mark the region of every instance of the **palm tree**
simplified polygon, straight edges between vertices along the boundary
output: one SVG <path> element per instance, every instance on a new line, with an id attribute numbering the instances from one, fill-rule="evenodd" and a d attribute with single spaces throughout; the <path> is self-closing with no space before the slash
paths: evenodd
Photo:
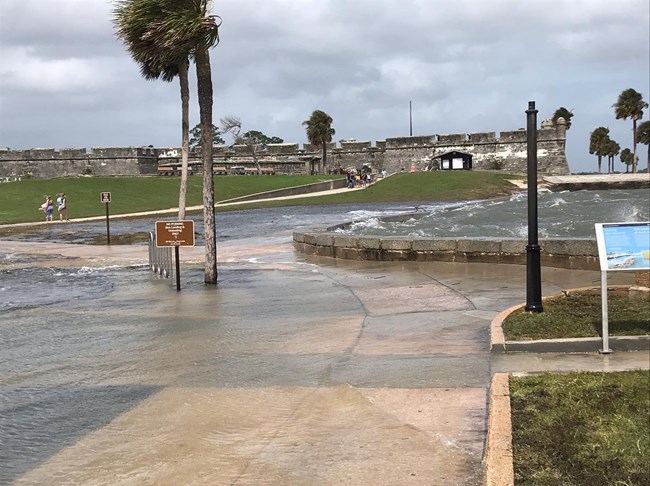
<path id="1" fill-rule="evenodd" d="M 559 107 L 552 116 L 552 120 L 554 127 L 557 123 L 557 119 L 561 117 L 565 119 L 566 125 L 566 130 L 570 129 L 571 125 L 571 119 L 574 114 L 569 110 L 564 107 Z"/>
<path id="2" fill-rule="evenodd" d="M 607 147 L 610 140 L 609 137 L 609 129 L 604 127 L 598 127 L 591 133 L 590 140 L 589 153 L 597 155 L 598 161 L 598 173 L 600 174 L 602 171 L 602 156 L 607 155 Z"/>
<path id="3" fill-rule="evenodd" d="M 319 165 L 319 170 L 321 173 L 326 170 L 327 164 L 326 160 L 327 154 L 327 144 L 330 143 L 335 132 L 331 125 L 333 121 L 332 117 L 320 110 L 316 110 L 312 112 L 310 119 L 303 122 L 303 124 L 306 128 L 307 138 L 309 142 L 317 147 L 322 147 L 322 157 L 321 162 Z"/>
<path id="4" fill-rule="evenodd" d="M 208 15 L 210 0 L 118 0 L 118 7 L 115 11 L 119 37 L 120 26 L 124 26 L 124 35 L 122 39 L 127 45 L 134 59 L 148 71 L 161 72 L 167 67 L 176 65 L 180 66 L 179 77 L 183 65 L 187 66 L 187 58 L 193 58 L 196 66 L 202 143 L 204 223 L 204 230 L 206 258 L 204 279 L 206 283 L 217 284 L 216 234 L 214 216 L 214 191 L 212 149 L 212 85 L 209 49 L 219 42 L 218 30 L 220 23 L 217 16 Z M 189 123 L 184 120 L 183 128 L 189 142 Z M 189 89 L 187 95 L 189 100 Z"/>
<path id="5" fill-rule="evenodd" d="M 159 21 L 164 14 L 161 3 L 156 0 L 116 0 L 113 19 L 117 30 L 116 35 L 123 42 L 134 59 L 140 66 L 140 70 L 143 77 L 148 80 L 160 79 L 170 83 L 177 75 L 179 78 L 182 113 L 181 177 L 179 195 L 179 208 L 178 219 L 183 220 L 185 216 L 189 150 L 189 93 L 188 62 L 189 52 L 169 49 L 159 53 L 151 31 L 152 25 Z"/>
<path id="6" fill-rule="evenodd" d="M 611 139 L 607 141 L 605 149 L 605 154 L 608 158 L 608 173 L 612 173 L 614 170 L 614 159 L 616 155 L 620 152 L 620 145 L 615 141 Z"/>
<path id="7" fill-rule="evenodd" d="M 620 153 L 620 159 L 622 163 L 626 164 L 626 174 L 627 172 L 628 174 L 630 165 L 632 165 L 633 158 L 633 154 L 630 150 L 629 148 L 624 148 Z"/>
<path id="8" fill-rule="evenodd" d="M 647 166 L 650 167 L 650 121 L 645 121 L 638 125 L 636 133 L 637 135 L 637 142 L 647 145 L 647 152 L 648 150 L 647 159 Z"/>
<path id="9" fill-rule="evenodd" d="M 633 150 L 634 158 L 632 166 L 632 173 L 636 172 L 637 158 L 637 121 L 643 117 L 643 109 L 648 107 L 648 103 L 643 100 L 643 95 L 631 88 L 629 88 L 620 93 L 617 101 L 613 106 L 615 110 L 616 119 L 624 119 L 631 118 L 633 123 Z"/>

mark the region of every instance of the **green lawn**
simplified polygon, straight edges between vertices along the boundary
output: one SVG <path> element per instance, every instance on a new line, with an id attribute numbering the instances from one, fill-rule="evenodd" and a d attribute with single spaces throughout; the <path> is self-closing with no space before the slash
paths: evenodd
<path id="1" fill-rule="evenodd" d="M 402 173 L 392 175 L 362 190 L 357 190 L 330 195 L 260 202 L 256 203 L 254 207 L 278 207 L 282 206 L 332 204 L 352 204 L 394 202 L 456 201 L 470 199 L 486 199 L 509 195 L 517 188 L 507 180 L 512 179 L 522 179 L 521 175 L 502 172 L 439 171 L 438 172 Z M 240 205 L 230 209 L 240 209 Z"/>
<path id="2" fill-rule="evenodd" d="M 544 313 L 526 313 L 522 308 L 509 315 L 502 324 L 506 340 L 525 340 L 569 338 L 596 337 L 600 335 L 602 324 L 601 298 L 599 294 L 587 293 L 573 293 L 567 296 L 545 299 L 543 303 Z M 610 335 L 641 335 L 650 334 L 650 304 L 644 299 L 629 299 L 625 296 L 609 295 L 608 300 L 608 321 Z"/>
<path id="3" fill-rule="evenodd" d="M 650 371 L 640 370 L 627 372 L 550 374 L 510 378 L 515 484 L 519 486 L 529 485 L 542 486 L 573 485 L 606 486 L 616 485 L 625 486 L 650 484 Z"/>
<path id="4" fill-rule="evenodd" d="M 44 218 L 38 209 L 46 194 L 54 196 L 58 193 L 66 192 L 70 218 L 97 216 L 105 214 L 105 205 L 100 202 L 100 192 L 111 192 L 110 214 L 119 214 L 177 207 L 178 203 L 179 178 L 169 177 L 82 177 L 53 179 L 31 179 L 0 184 L 0 224 L 37 221 Z M 245 208 L 297 205 L 321 204 L 480 199 L 508 195 L 515 187 L 506 180 L 519 177 L 505 172 L 492 172 L 446 171 L 442 172 L 395 174 L 363 190 L 350 191 L 334 195 L 247 204 Z M 306 184 L 342 176 L 277 176 L 215 176 L 215 200 L 220 201 L 260 192 Z M 202 205 L 202 177 L 197 175 L 188 178 L 187 206 Z"/>
<path id="5" fill-rule="evenodd" d="M 9 223 L 38 221 L 43 219 L 43 214 L 38 209 L 46 194 L 54 197 L 57 193 L 66 192 L 70 218 L 105 215 L 105 205 L 100 202 L 100 192 L 111 192 L 110 214 L 119 214 L 177 207 L 180 181 L 179 177 L 79 177 L 81 178 L 31 179 L 0 184 L 0 224 Z M 217 176 L 215 180 L 215 200 L 218 201 L 260 192 L 312 183 L 326 179 L 330 179 L 334 176 Z M 202 178 L 198 175 L 188 177 L 187 206 L 202 205 Z"/>

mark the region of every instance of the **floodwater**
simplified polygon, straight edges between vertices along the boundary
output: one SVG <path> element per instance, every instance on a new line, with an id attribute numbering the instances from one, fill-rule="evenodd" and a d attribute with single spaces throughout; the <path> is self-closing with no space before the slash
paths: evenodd
<path id="1" fill-rule="evenodd" d="M 74 256 L 61 257 L 48 242 L 78 242 L 103 231 L 102 224 L 54 224 L 39 228 L 41 235 L 22 238 L 36 242 L 32 251 L 5 238 L 0 243 L 0 461 L 0 484 L 84 484 L 377 485 L 481 484 L 491 363 L 489 351 L 489 323 L 498 312 L 525 300 L 525 268 L 505 265 L 335 261 L 296 254 L 291 247 L 291 230 L 301 227 L 326 226 L 365 216 L 411 211 L 411 204 L 385 206 L 285 208 L 219 214 L 219 286 L 204 286 L 201 265 L 189 263 L 182 267 L 183 290 L 177 293 L 172 282 L 150 273 L 144 259 L 125 260 L 116 248 L 105 258 L 91 258 L 80 244 Z M 544 273 L 544 293 L 599 283 L 599 273 L 550 269 Z M 116 232 L 151 231 L 152 219 L 113 223 Z M 627 278 L 618 274 L 611 283 Z"/>
<path id="2" fill-rule="evenodd" d="M 369 236 L 446 237 L 477 237 L 498 238 L 502 237 L 527 238 L 527 196 L 524 192 L 502 199 L 429 205 L 423 204 L 417 207 L 418 211 L 425 213 L 424 217 L 415 218 L 402 222 L 381 221 L 381 215 L 364 218 L 344 230 L 336 230 L 341 233 Z M 546 191 L 538 193 L 539 238 L 595 238 L 594 223 L 650 221 L 650 192 L 646 189 L 612 189 L 604 191 L 568 191 L 557 193 Z"/>

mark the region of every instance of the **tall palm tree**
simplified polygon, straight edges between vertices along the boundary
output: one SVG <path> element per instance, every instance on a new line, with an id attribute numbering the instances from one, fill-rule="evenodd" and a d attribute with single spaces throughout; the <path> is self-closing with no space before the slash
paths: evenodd
<path id="1" fill-rule="evenodd" d="M 607 141 L 605 149 L 605 154 L 608 158 L 608 173 L 612 173 L 614 170 L 614 159 L 616 155 L 620 152 L 620 145 L 615 141 L 611 139 Z"/>
<path id="2" fill-rule="evenodd" d="M 647 145 L 647 166 L 650 167 L 650 121 L 645 121 L 638 125 L 636 133 L 637 135 L 637 142 Z"/>
<path id="3" fill-rule="evenodd" d="M 629 88 L 620 93 L 617 101 L 613 106 L 615 110 L 616 119 L 624 119 L 631 118 L 633 123 L 633 150 L 634 158 L 632 166 L 632 173 L 636 172 L 637 166 L 637 121 L 643 117 L 643 109 L 648 107 L 648 103 L 643 100 L 642 94 L 631 88 Z"/>
<path id="4" fill-rule="evenodd" d="M 600 174 L 602 171 L 602 158 L 605 154 L 606 156 L 608 144 L 610 140 L 609 135 L 609 129 L 604 127 L 597 127 L 591 134 L 590 138 L 589 153 L 597 155 L 598 161 L 598 173 Z"/>
<path id="5" fill-rule="evenodd" d="M 151 29 L 158 22 L 164 14 L 161 3 L 157 0 L 116 0 L 114 11 L 114 23 L 117 30 L 116 35 L 125 45 L 135 61 L 140 65 L 140 70 L 143 77 L 148 80 L 160 79 L 170 83 L 177 75 L 179 79 L 182 113 L 181 132 L 182 141 L 181 148 L 181 177 L 179 195 L 179 208 L 178 219 L 182 221 L 185 217 L 189 151 L 189 93 L 188 60 L 191 52 L 168 49 L 159 53 Z"/>
<path id="6" fill-rule="evenodd" d="M 140 39 L 145 41 L 137 55 L 151 62 L 154 68 L 169 64 L 171 60 L 178 60 L 183 54 L 194 59 L 196 65 L 200 121 L 202 132 L 202 144 L 204 227 L 205 249 L 206 256 L 204 282 L 212 284 L 217 284 L 217 270 L 216 237 L 214 211 L 214 190 L 212 148 L 212 112 L 213 98 L 209 49 L 218 43 L 220 20 L 216 15 L 208 15 L 211 4 L 210 0 L 123 0 L 133 7 L 140 6 L 146 12 L 155 12 L 154 16 L 137 17 L 138 10 L 126 10 L 125 15 L 135 16 L 136 21 L 144 26 Z"/>
<path id="7" fill-rule="evenodd" d="M 331 142 L 335 131 L 331 126 L 333 120 L 331 116 L 320 110 L 316 110 L 312 112 L 310 119 L 303 122 L 303 125 L 307 127 L 306 132 L 309 142 L 317 147 L 322 147 L 322 157 L 321 162 L 319 165 L 319 171 L 322 173 L 327 167 L 327 144 Z"/>

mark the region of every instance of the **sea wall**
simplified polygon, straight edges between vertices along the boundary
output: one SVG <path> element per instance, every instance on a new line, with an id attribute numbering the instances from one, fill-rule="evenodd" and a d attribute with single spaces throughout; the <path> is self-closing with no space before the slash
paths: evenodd
<path id="1" fill-rule="evenodd" d="M 407 170 L 413 165 L 417 171 L 439 169 L 439 156 L 451 151 L 465 152 L 473 155 L 473 170 L 501 170 L 527 172 L 527 144 L 526 131 L 522 129 L 513 131 L 452 134 L 389 138 L 377 142 L 351 140 L 328 144 L 326 172 L 334 172 L 367 164 L 377 172 L 383 169 L 390 173 Z M 25 150 L 0 149 L 0 179 L 29 177 L 40 178 L 87 176 L 156 175 L 158 163 L 179 159 L 165 157 L 170 151 L 181 152 L 177 147 L 95 147 L 88 151 L 84 148 L 40 148 Z M 213 165 L 229 169 L 238 166 L 253 168 L 257 165 L 272 168 L 276 174 L 307 174 L 317 172 L 323 149 L 309 144 L 284 143 L 252 148 L 242 145 L 213 147 Z M 566 131 L 563 123 L 554 128 L 545 123 L 537 132 L 538 144 L 538 170 L 541 174 L 560 175 L 570 173 L 565 153 Z M 192 153 L 189 158 L 195 173 L 201 170 L 200 153 Z"/>
<path id="2" fill-rule="evenodd" d="M 293 232 L 293 246 L 299 252 L 311 255 L 352 260 L 395 261 L 436 261 L 440 262 L 510 264 L 526 265 L 526 240 L 511 238 L 492 239 L 470 238 L 411 238 L 346 236 L 326 231 Z M 596 241 L 591 239 L 547 239 L 540 241 L 542 266 L 560 268 L 586 270 L 599 270 L 599 265 Z"/>

